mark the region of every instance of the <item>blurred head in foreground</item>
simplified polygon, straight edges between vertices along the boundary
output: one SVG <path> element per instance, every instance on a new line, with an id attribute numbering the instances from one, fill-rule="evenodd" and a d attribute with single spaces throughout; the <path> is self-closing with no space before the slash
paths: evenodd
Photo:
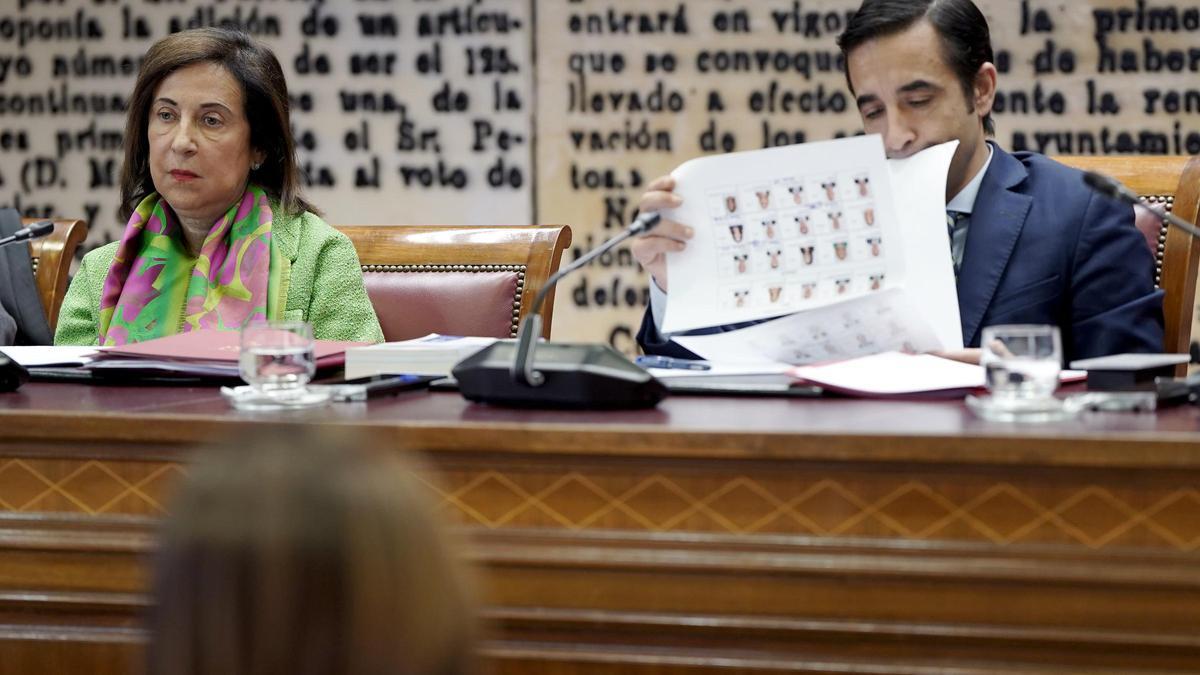
<path id="1" fill-rule="evenodd" d="M 163 530 L 155 581 L 155 607 L 151 615 L 148 672 L 154 675 L 356 675 L 360 674 L 449 675 L 473 672 L 473 609 L 459 561 L 426 500 L 428 488 L 415 479 L 411 466 L 392 453 L 362 450 L 360 445 L 291 430 L 257 437 L 203 454 L 182 482 Z"/>

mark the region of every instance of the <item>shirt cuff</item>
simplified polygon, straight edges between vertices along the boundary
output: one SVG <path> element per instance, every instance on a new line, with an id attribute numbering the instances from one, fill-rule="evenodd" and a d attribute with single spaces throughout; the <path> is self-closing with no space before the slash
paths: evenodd
<path id="1" fill-rule="evenodd" d="M 650 287 L 650 302 L 651 312 L 655 327 L 659 334 L 662 335 L 662 322 L 665 314 L 667 303 L 667 293 L 660 289 L 656 282 L 652 276 Z"/>

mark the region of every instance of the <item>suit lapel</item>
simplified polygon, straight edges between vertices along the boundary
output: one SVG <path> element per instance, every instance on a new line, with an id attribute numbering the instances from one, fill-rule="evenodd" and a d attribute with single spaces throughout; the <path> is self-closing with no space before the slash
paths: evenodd
<path id="1" fill-rule="evenodd" d="M 1032 197 L 1013 190 L 1027 178 L 1027 171 L 1019 160 L 993 145 L 994 156 L 982 183 L 972 212 L 961 270 L 957 285 L 963 331 L 964 344 L 972 344 L 1005 270 L 1021 232 L 1032 203 Z"/>

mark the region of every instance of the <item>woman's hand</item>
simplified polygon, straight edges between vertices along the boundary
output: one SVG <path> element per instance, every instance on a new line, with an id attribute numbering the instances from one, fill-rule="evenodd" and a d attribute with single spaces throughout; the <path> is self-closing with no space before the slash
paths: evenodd
<path id="1" fill-rule="evenodd" d="M 667 278 L 666 253 L 683 251 L 687 242 L 694 234 L 693 228 L 674 221 L 664 219 L 650 232 L 636 238 L 631 246 L 633 257 L 648 271 L 659 288 L 666 293 L 668 287 Z M 672 192 L 675 186 L 674 179 L 668 175 L 653 180 L 641 198 L 638 206 L 640 213 L 653 212 L 676 207 L 682 204 L 682 199 Z"/>

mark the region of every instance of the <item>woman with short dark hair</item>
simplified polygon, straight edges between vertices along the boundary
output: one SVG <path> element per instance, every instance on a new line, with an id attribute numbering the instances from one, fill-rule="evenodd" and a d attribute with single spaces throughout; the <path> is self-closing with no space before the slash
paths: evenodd
<path id="1" fill-rule="evenodd" d="M 132 95 L 126 127 L 119 216 L 128 221 L 121 239 L 86 255 L 62 305 L 55 340 L 58 344 L 122 345 L 202 328 L 237 330 L 249 322 L 272 319 L 309 321 L 317 339 L 382 341 L 382 331 L 363 286 L 361 269 L 351 241 L 324 222 L 300 193 L 286 82 L 278 60 L 269 49 L 239 31 L 203 27 L 174 34 L 157 42 L 146 54 Z"/>

